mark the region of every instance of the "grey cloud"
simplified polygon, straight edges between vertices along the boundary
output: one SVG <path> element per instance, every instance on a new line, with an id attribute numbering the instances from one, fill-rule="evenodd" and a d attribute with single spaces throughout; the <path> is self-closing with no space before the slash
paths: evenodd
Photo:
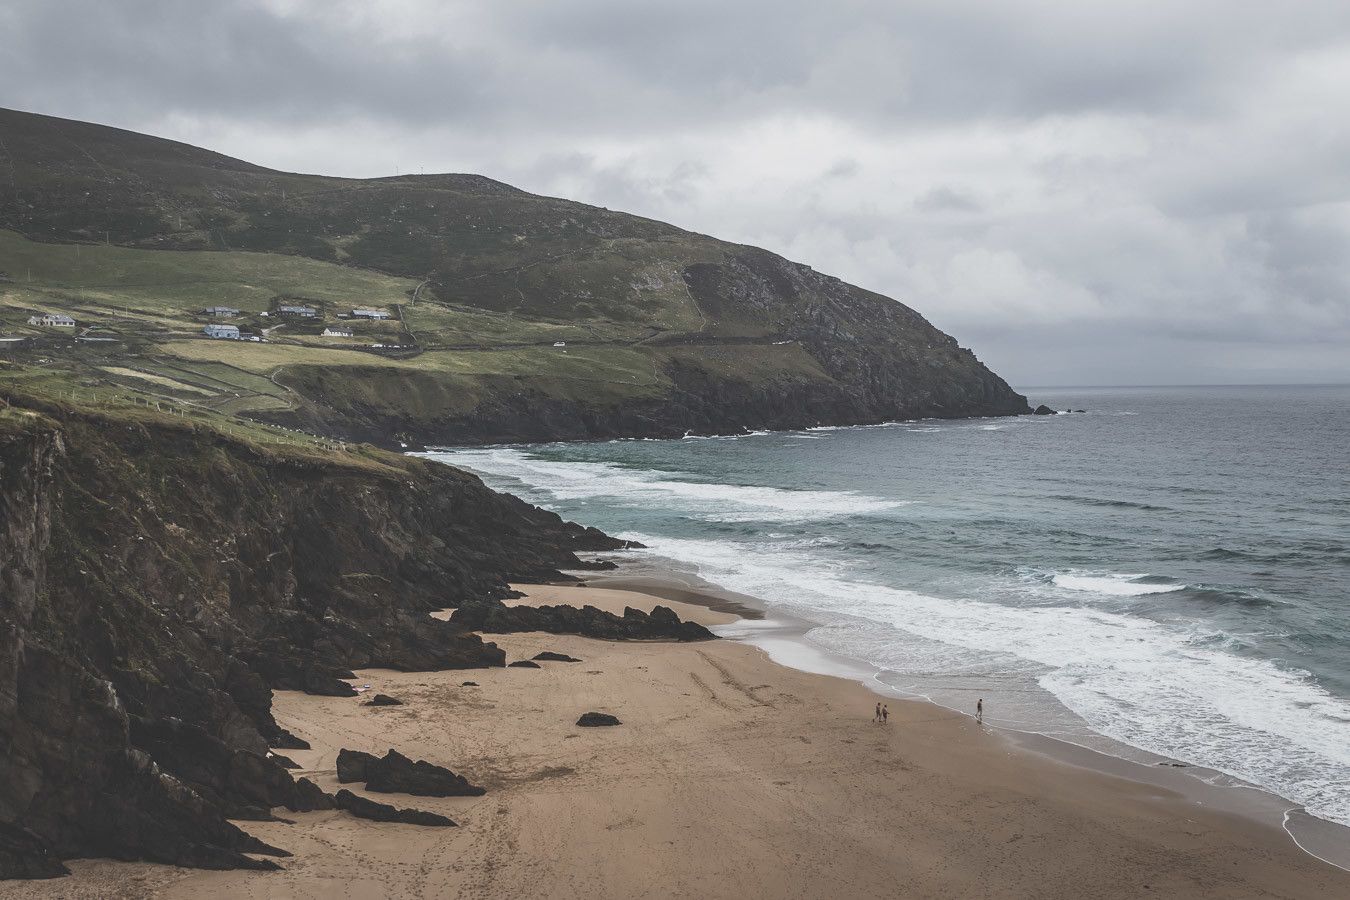
<path id="1" fill-rule="evenodd" d="M 98 121 L 186 140 L 276 167 L 356 176 L 415 170 L 477 171 L 537 191 L 630 211 L 771 249 L 912 304 L 1018 383 L 1175 380 L 1350 379 L 1350 121 L 1339 115 L 1350 76 L 1350 6 L 1339 0 L 1306 0 L 1293 7 L 1267 2 L 1140 0 L 982 2 L 978 0 L 690 1 L 647 5 L 623 0 L 476 3 L 427 0 L 224 0 L 215 3 L 10 0 L 1 8 L 0 105 Z"/>
<path id="2" fill-rule="evenodd" d="M 979 202 L 969 195 L 943 184 L 924 193 L 914 201 L 914 208 L 922 212 L 975 212 L 981 209 Z"/>

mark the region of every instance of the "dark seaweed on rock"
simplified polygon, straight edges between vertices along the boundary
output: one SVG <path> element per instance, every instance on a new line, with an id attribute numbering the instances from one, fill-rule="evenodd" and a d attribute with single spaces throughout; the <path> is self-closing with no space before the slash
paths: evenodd
<path id="1" fill-rule="evenodd" d="M 620 543 L 484 487 L 478 479 L 448 467 L 371 451 L 345 461 L 254 443 L 165 417 L 118 417 L 12 394 L 0 398 L 0 878 L 55 873 L 51 859 L 99 856 L 214 868 L 275 868 L 245 854 L 277 852 L 227 821 L 227 816 L 264 819 L 274 807 L 317 808 L 325 801 L 266 755 L 269 747 L 306 746 L 277 725 L 270 710 L 273 688 L 334 692 L 353 668 L 377 666 L 408 670 L 501 666 L 502 650 L 427 613 L 475 598 L 508 596 L 510 580 L 551 579 L 576 564 L 575 550 L 614 550 Z"/>
<path id="2" fill-rule="evenodd" d="M 658 640 L 699 641 L 716 639 L 714 635 L 701 624 L 681 620 L 669 607 L 657 606 L 648 614 L 628 606 L 621 617 L 589 605 L 579 608 L 568 606 L 508 606 L 496 599 L 465 601 L 455 613 L 451 622 L 464 629 L 489 633 L 509 633 L 534 631 L 615 640 Z"/>

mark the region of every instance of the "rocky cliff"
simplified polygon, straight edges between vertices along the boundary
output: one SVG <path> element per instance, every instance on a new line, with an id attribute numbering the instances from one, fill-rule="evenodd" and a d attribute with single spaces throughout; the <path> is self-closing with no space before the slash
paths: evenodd
<path id="1" fill-rule="evenodd" d="M 208 427 L 151 416 L 113 416 L 12 395 L 0 401 L 0 761 L 0 877 L 60 874 L 60 858 L 84 854 L 212 867 L 269 866 L 244 852 L 277 854 L 225 820 L 269 817 L 271 807 L 314 808 L 315 795 L 268 756 L 268 747 L 296 746 L 301 739 L 280 729 L 270 713 L 271 690 L 282 687 L 337 694 L 351 691 L 339 678 L 354 667 L 384 666 L 407 670 L 504 664 L 499 648 L 425 614 L 469 599 L 504 596 L 508 579 L 544 578 L 578 562 L 573 551 L 615 548 L 618 542 L 486 488 L 474 477 L 443 466 L 372 452 L 322 457 L 227 437 Z"/>

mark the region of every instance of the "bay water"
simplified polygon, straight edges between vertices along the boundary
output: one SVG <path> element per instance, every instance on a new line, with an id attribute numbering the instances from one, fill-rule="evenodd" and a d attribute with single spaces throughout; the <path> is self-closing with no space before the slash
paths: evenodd
<path id="1" fill-rule="evenodd" d="M 429 454 L 566 517 L 648 545 L 638 555 L 756 598 L 767 607 L 810 623 L 806 641 L 877 667 L 889 688 L 967 712 L 983 697 L 989 724 L 1053 736 L 1110 752 L 1130 747 L 1212 769 L 1268 789 L 1326 820 L 1350 825 L 1350 386 L 1028 389 L 1032 402 L 1087 412 L 1038 417 L 913 422 L 724 437 L 444 449 Z"/>

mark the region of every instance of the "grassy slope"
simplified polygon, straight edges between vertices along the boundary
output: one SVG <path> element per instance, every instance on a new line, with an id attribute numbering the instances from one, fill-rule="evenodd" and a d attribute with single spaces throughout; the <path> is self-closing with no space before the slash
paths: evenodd
<path id="1" fill-rule="evenodd" d="M 767 254 L 638 217 L 523 192 L 479 176 L 453 175 L 356 180 L 279 173 L 193 147 L 94 125 L 0 110 L 0 135 L 10 183 L 0 185 L 0 269 L 0 332 L 32 333 L 23 322 L 34 309 L 59 310 L 122 336 L 119 344 L 81 352 L 94 367 L 87 376 L 174 394 L 174 385 L 115 370 L 144 370 L 220 390 L 211 397 L 183 387 L 179 399 L 229 412 L 272 416 L 334 432 L 374 435 L 401 428 L 433 438 L 492 439 L 491 420 L 511 420 L 503 436 L 575 436 L 854 421 L 913 415 L 1023 412 L 1025 403 L 973 357 L 907 307 Z M 241 308 L 244 329 L 271 329 L 267 347 L 203 342 L 197 309 L 217 303 Z M 353 323 L 354 339 L 321 337 L 322 325 L 355 304 L 385 306 L 397 314 L 391 323 Z M 321 307 L 324 321 L 282 323 L 258 313 L 293 296 Z M 405 345 L 397 354 L 357 349 L 373 343 Z"/>

